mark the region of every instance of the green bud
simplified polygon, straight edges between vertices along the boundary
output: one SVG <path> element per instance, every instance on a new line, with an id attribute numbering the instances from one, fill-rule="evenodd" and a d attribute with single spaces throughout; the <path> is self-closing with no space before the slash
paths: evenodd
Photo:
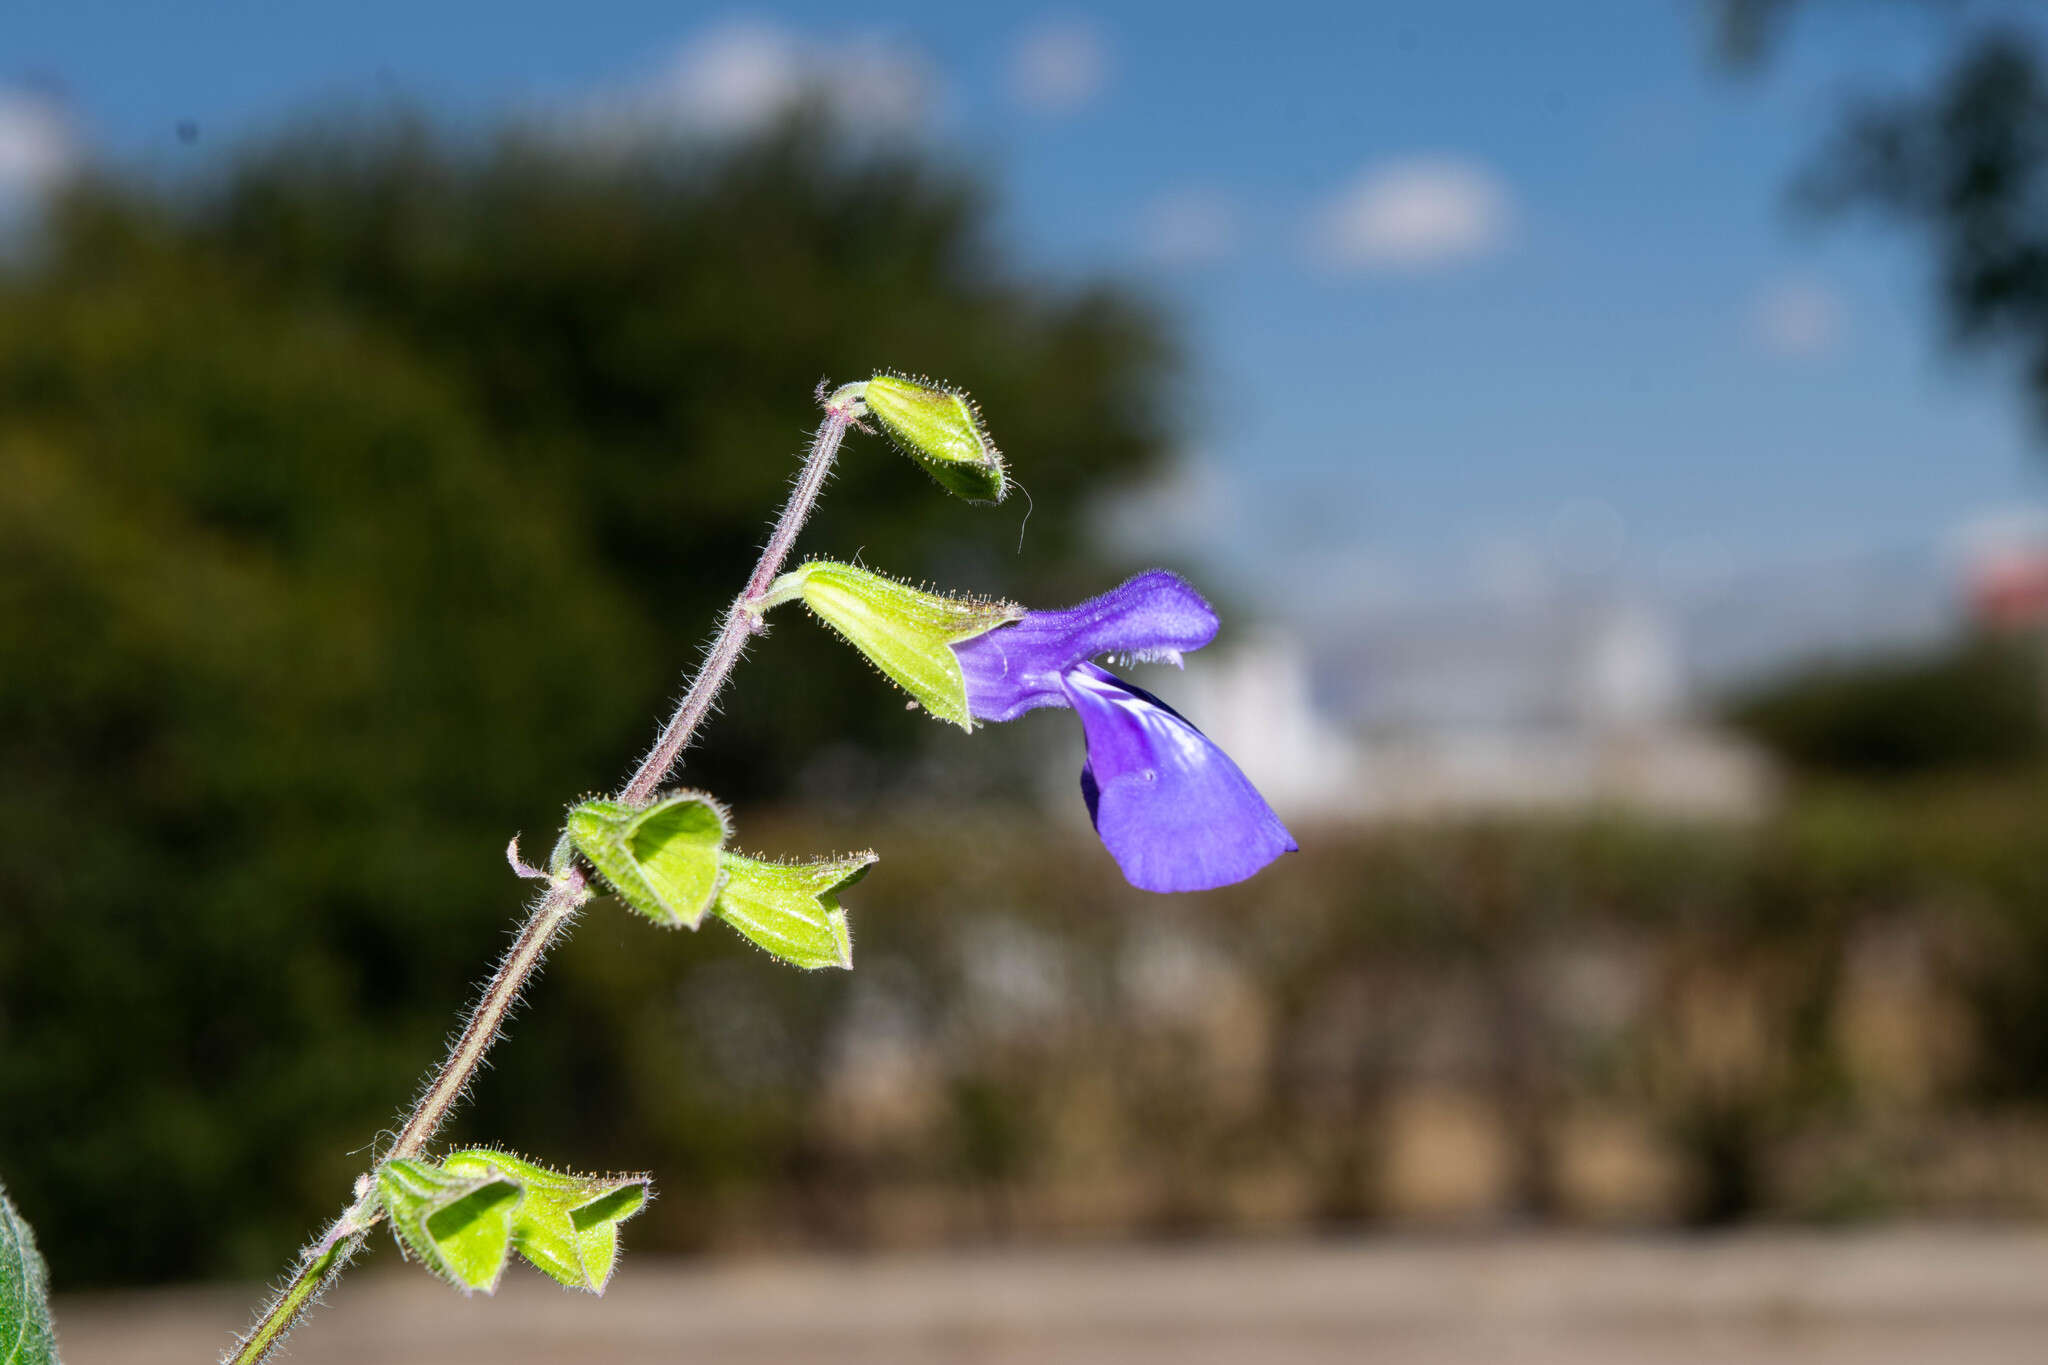
<path id="1" fill-rule="evenodd" d="M 58 1365 L 55 1334 L 47 1298 L 47 1273 L 29 1225 L 0 1188 L 0 1348 L 8 1365 Z"/>
<path id="2" fill-rule="evenodd" d="M 520 1184 L 492 1167 L 459 1173 L 409 1158 L 386 1162 L 376 1173 L 380 1199 L 402 1248 L 434 1272 L 464 1291 L 494 1292 L 509 1258 L 515 1217 L 523 1196 Z"/>
<path id="3" fill-rule="evenodd" d="M 526 1260 L 565 1286 L 601 1295 L 617 1263 L 619 1224 L 642 1209 L 649 1198 L 650 1178 L 645 1175 L 581 1176 L 557 1172 L 506 1153 L 487 1149 L 473 1149 L 452 1153 L 441 1165 L 447 1174 L 506 1177 L 519 1183 L 524 1195 L 512 1214 L 512 1244 Z"/>
<path id="4" fill-rule="evenodd" d="M 722 877 L 717 856 L 730 832 L 726 813 L 716 801 L 701 792 L 681 791 L 663 797 L 640 809 L 612 800 L 590 800 L 570 809 L 566 836 L 605 879 L 615 893 L 633 909 L 665 927 L 697 927 L 714 900 Z"/>
<path id="5" fill-rule="evenodd" d="M 1022 618 L 1024 608 L 1004 601 L 948 596 L 921 591 L 879 574 L 833 561 L 811 561 L 776 580 L 755 608 L 761 612 L 797 596 L 936 718 L 973 730 L 962 667 L 949 646 Z"/>
<path id="6" fill-rule="evenodd" d="M 787 963 L 805 969 L 851 966 L 851 947 L 846 915 L 838 900 L 838 892 L 860 880 L 877 858 L 871 851 L 808 863 L 784 863 L 760 860 L 729 852 L 720 855 L 728 877 L 718 896 L 716 914 L 765 951 Z"/>
<path id="7" fill-rule="evenodd" d="M 1007 483 L 1002 458 L 986 431 L 978 410 L 966 394 L 893 375 L 879 375 L 867 382 L 860 393 L 867 412 L 877 420 L 902 452 L 920 464 L 943 488 L 969 501 L 997 503 L 1007 494 Z"/>

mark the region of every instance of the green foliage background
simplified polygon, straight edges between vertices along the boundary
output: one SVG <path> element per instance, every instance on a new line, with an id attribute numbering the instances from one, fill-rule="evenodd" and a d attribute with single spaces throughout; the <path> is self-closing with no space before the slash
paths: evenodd
<path id="1" fill-rule="evenodd" d="M 2048 691 L 2042 675 L 2048 652 L 2036 638 L 1966 638 L 1935 651 L 1830 663 L 1773 679 L 1732 700 L 1726 718 L 1788 763 L 1806 771 L 1873 778 L 1894 778 L 1948 771 L 2026 769 L 2037 765 L 2048 744 Z"/>
<path id="2" fill-rule="evenodd" d="M 992 513 L 950 502 L 880 440 L 858 438 L 806 543 L 906 575 L 1045 601 L 1099 581 L 1077 532 L 1082 490 L 1138 473 L 1160 449 L 1173 355 L 1157 318 L 1122 292 L 1024 279 L 993 247 L 974 180 L 912 159 L 848 156 L 823 129 L 798 123 L 736 151 L 644 146 L 607 158 L 518 136 L 478 145 L 400 122 L 367 136 L 314 130 L 241 154 L 199 185 L 105 178 L 68 196 L 39 251 L 0 281 L 0 1098 L 0 1164 L 44 1237 L 60 1284 L 270 1269 L 345 1192 L 353 1145 L 391 1121 L 524 894 L 495 853 L 515 829 L 544 844 L 574 797 L 618 783 L 747 570 L 813 421 L 812 386 L 901 366 L 970 384 L 1033 496 L 1026 555 L 1015 555 L 1023 499 Z M 811 630 L 776 631 L 693 759 L 692 780 L 736 801 L 778 794 L 826 740 L 883 757 L 927 736 L 852 655 Z M 547 1056 L 519 1071 L 520 1083 L 573 1096 L 579 1059 Z"/>

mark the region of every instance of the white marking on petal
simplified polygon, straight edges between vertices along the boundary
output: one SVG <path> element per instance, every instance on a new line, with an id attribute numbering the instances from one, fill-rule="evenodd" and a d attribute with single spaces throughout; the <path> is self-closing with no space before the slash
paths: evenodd
<path id="1" fill-rule="evenodd" d="M 1173 648 L 1161 648 L 1150 650 L 1129 650 L 1113 652 L 1106 656 L 1114 667 L 1126 667 L 1142 664 L 1164 664 L 1179 668 L 1183 667 L 1183 656 L 1181 651 Z"/>

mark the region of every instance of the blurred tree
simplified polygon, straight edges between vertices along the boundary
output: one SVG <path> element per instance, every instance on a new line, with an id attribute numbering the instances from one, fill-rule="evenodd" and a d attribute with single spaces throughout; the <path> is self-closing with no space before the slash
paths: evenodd
<path id="1" fill-rule="evenodd" d="M 1959 342 L 2009 351 L 2018 357 L 2037 423 L 2048 426 L 2048 215 L 2048 92 L 2034 42 L 2017 34 L 1993 34 L 1980 39 L 1960 58 L 1930 97 L 1869 102 L 1854 111 L 1799 186 L 1804 201 L 1827 212 L 1869 206 L 1922 227 L 1932 239 L 1946 310 Z"/>
<path id="2" fill-rule="evenodd" d="M 2048 93 L 2038 36 L 2016 28 L 1995 27 L 1960 35 L 1956 54 L 1930 93 L 1867 98 L 1852 104 L 1794 187 L 1803 208 L 1829 214 L 1869 208 L 1926 232 L 1935 259 L 1945 310 L 1958 343 L 2016 355 L 2037 423 L 2048 431 L 2048 212 Z M 1724 54 L 1740 65 L 1761 61 L 1802 0 L 1714 0 Z M 1952 0 L 1918 0 L 1922 8 L 1968 17 Z"/>
<path id="3" fill-rule="evenodd" d="M 811 386 L 891 366 L 923 370 L 970 386 L 1037 502 L 1025 556 L 1014 555 L 1023 508 L 952 504 L 878 441 L 859 437 L 806 543 L 907 575 L 1046 601 L 1100 583 L 1078 529 L 1086 490 L 1142 471 L 1164 437 L 1172 353 L 1154 316 L 1120 291 L 1023 280 L 990 245 L 977 183 L 906 155 L 849 156 L 821 127 L 798 121 L 746 147 L 586 147 L 516 135 L 490 145 L 441 140 L 421 125 L 305 133 L 241 156 L 208 183 L 167 188 L 117 177 L 82 186 L 53 212 L 40 253 L 0 282 L 0 988 L 0 1166 L 41 1230 L 61 1284 L 266 1270 L 342 1197 L 366 1140 L 429 1061 L 521 893 L 495 855 L 513 829 L 544 840 L 568 798 L 618 782 L 751 560 L 811 422 Z M 794 620 L 755 649 L 760 662 L 692 762 L 691 779 L 733 797 L 772 795 L 828 739 L 884 754 L 929 734 L 853 656 Z M 521 1079 L 569 1096 L 581 1059 L 543 1053 Z"/>
<path id="4" fill-rule="evenodd" d="M 1788 762 L 1809 771 L 1880 777 L 1974 768 L 1993 769 L 2035 763 L 2048 748 L 2034 665 L 2022 641 L 1974 640 L 1942 653 L 1823 666 L 1756 688 L 1730 706 L 1729 719 Z"/>

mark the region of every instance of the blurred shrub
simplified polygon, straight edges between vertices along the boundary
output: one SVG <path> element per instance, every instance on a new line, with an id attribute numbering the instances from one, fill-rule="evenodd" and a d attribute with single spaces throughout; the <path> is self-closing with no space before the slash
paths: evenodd
<path id="1" fill-rule="evenodd" d="M 1747 830 L 1596 822 L 1302 831 L 1304 848 L 1249 885 L 1195 897 L 1151 898 L 1126 888 L 1089 838 L 1017 812 L 934 810 L 910 820 L 750 817 L 748 836 L 778 851 L 873 840 L 884 860 L 854 897 L 855 973 L 797 978 L 727 936 L 655 937 L 600 903 L 538 992 L 547 1015 L 482 1088 L 474 1125 L 601 1165 L 640 1162 L 661 1171 L 664 1193 L 643 1235 L 680 1247 L 816 1241 L 844 1245 L 1083 1233 L 1090 1235 L 1542 1218 L 1641 1224 L 1916 1211 L 1925 1214 L 2048 1213 L 2048 1183 L 2028 1175 L 2048 1136 L 2048 863 L 2038 851 L 2048 800 L 2034 778 L 2008 784 L 1812 792 L 1772 827 Z M 563 1102 L 562 1077 L 594 1076 L 576 1103 Z"/>
<path id="2" fill-rule="evenodd" d="M 1053 600 L 1092 574 L 1076 530 L 1083 490 L 1139 471 L 1160 446 L 1169 357 L 1157 323 L 1122 293 L 1021 280 L 990 245 L 975 183 L 915 161 L 846 157 L 820 129 L 795 126 L 736 150 L 440 142 L 416 126 L 363 135 L 311 132 L 237 158 L 205 184 L 90 183 L 59 206 L 42 249 L 0 281 L 0 1166 L 46 1239 L 61 1284 L 271 1269 L 343 1195 L 360 1153 L 428 1063 L 522 893 L 495 855 L 514 829 L 545 840 L 569 799 L 618 781 L 750 563 L 812 422 L 812 385 L 901 365 L 970 383 L 1036 499 L 1028 557 L 1013 555 L 1023 499 L 993 513 L 952 504 L 877 441 L 851 451 L 808 543 L 917 577 Z M 820 631 L 779 630 L 693 761 L 693 779 L 734 798 L 776 790 L 827 737 L 884 756 L 926 732 Z"/>
<path id="3" fill-rule="evenodd" d="M 1825 665 L 1755 689 L 1730 706 L 1727 718 L 1787 762 L 1809 771 L 1884 776 L 1958 769 L 2010 767 L 2035 761 L 2048 747 L 2048 686 L 2035 656 L 2018 640 L 1977 638 L 1941 653 Z"/>

